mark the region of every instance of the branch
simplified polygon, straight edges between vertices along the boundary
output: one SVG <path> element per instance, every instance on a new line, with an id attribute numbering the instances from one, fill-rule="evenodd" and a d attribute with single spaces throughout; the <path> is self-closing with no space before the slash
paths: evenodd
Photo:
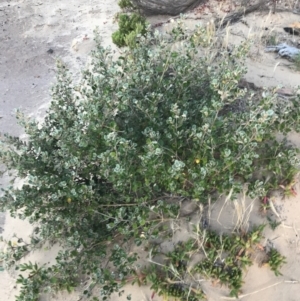
<path id="1" fill-rule="evenodd" d="M 215 19 L 215 24 L 217 28 L 221 28 L 225 27 L 230 24 L 236 23 L 237 22 L 243 17 L 246 15 L 251 13 L 259 9 L 264 8 L 264 9 L 268 8 L 266 5 L 266 1 L 264 0 L 260 0 L 258 3 L 247 8 L 244 7 L 240 9 L 236 12 L 234 12 L 230 14 L 224 18 L 219 18 Z"/>

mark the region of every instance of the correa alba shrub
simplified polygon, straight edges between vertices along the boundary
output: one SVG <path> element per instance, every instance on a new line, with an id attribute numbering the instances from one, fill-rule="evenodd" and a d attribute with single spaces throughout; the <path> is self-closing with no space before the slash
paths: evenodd
<path id="1" fill-rule="evenodd" d="M 277 132 L 287 133 L 291 130 L 299 130 L 300 98 L 287 101 L 279 100 L 271 92 L 265 91 L 258 97 L 238 87 L 238 83 L 246 71 L 245 62 L 248 46 L 246 42 L 228 52 L 226 49 L 215 49 L 213 43 L 200 50 L 206 31 L 199 28 L 189 34 L 180 28 L 165 36 L 156 32 L 140 38 L 137 48 L 126 50 L 115 60 L 110 50 L 102 47 L 96 34 L 97 45 L 90 68 L 84 71 L 80 84 L 75 86 L 70 79 L 67 69 L 62 63 L 58 64 L 57 82 L 53 89 L 53 100 L 43 123 L 27 119 L 19 113 L 20 122 L 29 137 L 26 141 L 7 135 L 2 142 L 0 157 L 8 170 L 17 172 L 15 177 L 25 179 L 22 188 L 7 187 L 1 200 L 1 210 L 9 210 L 12 216 L 28 219 L 35 227 L 30 242 L 23 246 L 10 244 L 4 256 L 7 267 L 16 265 L 17 270 L 27 271 L 28 278 L 20 274 L 17 282 L 23 286 L 16 300 L 29 301 L 38 300 L 40 293 L 61 289 L 73 290 L 83 278 L 90 280 L 83 294 L 90 295 L 94 285 L 101 285 L 100 299 L 105 299 L 113 292 L 121 292 L 122 285 L 137 272 L 136 267 L 137 254 L 127 252 L 126 245 L 134 241 L 138 245 L 159 234 L 157 224 L 162 217 L 171 218 L 177 216 L 179 205 L 165 201 L 165 196 L 181 196 L 205 203 L 209 197 L 232 190 L 237 194 L 247 183 L 249 196 L 263 196 L 270 187 L 292 179 L 298 166 L 296 150 L 276 141 L 275 136 Z M 19 264 L 19 260 L 32 250 L 43 246 L 47 243 L 58 243 L 63 246 L 56 259 L 56 264 L 39 266 L 34 263 Z M 235 108 L 242 100 L 246 105 L 243 110 Z M 252 176 L 259 171 L 262 177 Z"/>

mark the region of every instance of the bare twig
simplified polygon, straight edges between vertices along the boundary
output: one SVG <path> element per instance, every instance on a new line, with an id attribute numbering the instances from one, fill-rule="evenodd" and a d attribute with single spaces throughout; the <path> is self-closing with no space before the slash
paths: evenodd
<path id="1" fill-rule="evenodd" d="M 233 202 L 237 216 L 237 220 L 233 231 L 242 229 L 243 231 L 247 232 L 249 224 L 248 223 L 250 217 L 251 211 L 252 213 L 254 203 L 257 199 L 253 199 L 250 204 L 246 207 L 246 191 L 247 193 L 246 187 L 243 191 L 242 199 L 236 200 L 233 201 Z"/>
<path id="2" fill-rule="evenodd" d="M 229 193 L 226 198 L 219 213 L 217 220 L 217 222 L 221 225 L 220 221 L 219 220 L 225 206 L 230 199 L 232 195 L 233 191 L 233 188 L 231 188 L 231 191 L 230 189 Z"/>
<path id="3" fill-rule="evenodd" d="M 260 0 L 258 3 L 247 8 L 242 8 L 237 11 L 230 14 L 224 18 L 217 18 L 215 21 L 216 27 L 221 27 L 219 28 L 225 27 L 229 24 L 235 23 L 239 21 L 242 17 L 259 9 L 266 8 L 266 1 L 264 0 Z"/>
<path id="4" fill-rule="evenodd" d="M 277 282 L 271 285 L 265 287 L 261 289 L 251 292 L 251 293 L 239 295 L 239 299 L 241 299 L 248 296 L 261 292 L 265 290 L 276 286 L 283 283 L 296 284 L 300 283 L 299 282 L 295 280 L 287 280 L 283 281 Z M 236 298 L 234 297 L 227 297 L 223 296 L 225 297 L 221 297 L 221 299 L 226 300 L 236 300 Z"/>
<path id="5" fill-rule="evenodd" d="M 270 198 L 269 201 L 270 208 L 275 215 L 279 218 L 280 218 L 280 216 L 278 212 L 276 210 L 274 204 L 272 200 L 272 198 Z"/>

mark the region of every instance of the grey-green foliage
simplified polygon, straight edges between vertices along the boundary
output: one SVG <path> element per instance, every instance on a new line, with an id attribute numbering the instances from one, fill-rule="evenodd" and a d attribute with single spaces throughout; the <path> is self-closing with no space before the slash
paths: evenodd
<path id="1" fill-rule="evenodd" d="M 125 51 L 119 58 L 113 59 L 109 50 L 101 47 L 98 37 L 91 67 L 83 72 L 82 80 L 77 87 L 73 84 L 64 65 L 58 64 L 57 82 L 53 89 L 53 100 L 42 125 L 19 115 L 20 121 L 28 135 L 28 141 L 6 135 L 0 157 L 9 170 L 16 170 L 17 177 L 26 179 L 22 189 L 7 188 L 1 200 L 1 210 L 9 210 L 12 214 L 38 224 L 28 249 L 43 245 L 46 241 L 62 243 L 63 247 L 55 265 L 48 267 L 36 268 L 36 273 L 25 281 L 20 278 L 19 282 L 24 285 L 18 300 L 38 300 L 39 291 L 61 288 L 71 289 L 83 276 L 89 275 L 90 283 L 86 295 L 97 284 L 102 285 L 102 293 L 104 298 L 117 291 L 133 272 L 136 255 L 127 254 L 125 242 L 133 240 L 139 244 L 145 239 L 158 234 L 158 227 L 153 227 L 162 216 L 176 217 L 178 205 L 165 202 L 164 195 L 169 194 L 184 196 L 206 202 L 209 195 L 229 191 L 232 187 L 235 193 L 239 192 L 246 181 L 249 185 L 249 194 L 265 194 L 266 187 L 263 182 L 252 177 L 256 163 L 261 169 L 273 172 L 269 183 L 286 180 L 293 176 L 297 161 L 294 150 L 274 140 L 277 130 L 285 133 L 292 129 L 299 130 L 299 97 L 284 104 L 267 91 L 261 98 L 252 97 L 238 87 L 238 82 L 246 71 L 244 60 L 247 50 L 247 43 L 234 48 L 230 54 L 226 50 L 214 52 L 213 45 L 208 55 L 199 55 L 197 41 L 201 41 L 205 31 L 197 30 L 191 37 L 180 31 L 173 38 L 150 34 L 145 38 L 141 37 L 137 48 Z M 243 98 L 247 104 L 244 110 L 230 110 Z M 31 265 L 22 267 L 26 270 L 32 269 Z"/>

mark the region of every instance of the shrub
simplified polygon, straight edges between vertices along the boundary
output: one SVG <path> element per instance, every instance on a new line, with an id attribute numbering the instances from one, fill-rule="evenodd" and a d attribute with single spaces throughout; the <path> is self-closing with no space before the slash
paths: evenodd
<path id="1" fill-rule="evenodd" d="M 300 54 L 299 54 L 295 56 L 294 60 L 295 66 L 297 71 L 300 71 Z"/>
<path id="2" fill-rule="evenodd" d="M 292 129 L 299 130 L 299 97 L 284 103 L 267 90 L 262 93 L 248 93 L 237 85 L 246 71 L 244 62 L 248 47 L 246 43 L 232 49 L 230 53 L 225 49 L 218 50 L 213 44 L 199 55 L 199 44 L 205 31 L 198 28 L 191 36 L 184 32 L 185 41 L 177 30 L 175 36 L 164 37 L 157 33 L 142 37 L 136 48 L 124 51 L 123 55 L 114 60 L 109 50 L 102 48 L 97 37 L 97 46 L 91 67 L 84 71 L 80 84 L 76 87 L 69 78 L 67 69 L 62 63 L 58 64 L 57 84 L 53 88 L 53 100 L 42 125 L 19 114 L 20 123 L 28 135 L 27 141 L 7 135 L 3 141 L 0 157 L 9 170 L 15 170 L 17 178 L 22 178 L 26 181 L 21 189 L 10 187 L 4 190 L 4 195 L 1 199 L 1 210 L 9 210 L 12 215 L 28 220 L 37 226 L 25 248 L 10 244 L 9 252 L 5 254 L 6 266 L 17 264 L 20 259 L 33 249 L 44 246 L 46 242 L 61 244 L 63 248 L 52 266 L 20 265 L 21 271 L 28 271 L 30 277 L 19 276 L 18 283 L 23 285 L 17 300 L 36 301 L 41 292 L 59 289 L 71 290 L 83 278 L 90 279 L 84 294 L 90 295 L 95 285 L 101 285 L 101 296 L 105 300 L 113 291 L 120 291 L 123 284 L 137 274 L 136 255 L 129 252 L 125 245 L 134 242 L 139 245 L 151 238 L 160 236 L 158 224 L 163 220 L 177 218 L 179 203 L 169 201 L 171 197 L 183 197 L 204 203 L 217 193 L 240 192 L 246 182 L 250 196 L 264 196 L 269 186 L 288 181 L 294 176 L 298 160 L 294 149 L 276 141 L 275 136 L 278 131 L 286 134 Z M 258 171 L 271 173 L 268 180 L 253 175 Z M 121 17 L 123 24 L 131 24 L 128 17 Z"/>
<path id="3" fill-rule="evenodd" d="M 134 48 L 136 44 L 136 40 L 139 35 L 145 35 L 146 33 L 146 28 L 147 26 L 146 19 L 140 15 L 136 13 L 132 13 L 134 14 L 120 14 L 118 17 L 119 30 L 118 30 L 112 34 L 112 39 L 114 44 L 115 43 L 118 47 L 129 46 L 130 48 Z"/>
<path id="4" fill-rule="evenodd" d="M 120 0 L 118 3 L 119 7 L 122 9 L 130 9 L 134 8 L 134 7 L 133 3 L 129 0 Z"/>

